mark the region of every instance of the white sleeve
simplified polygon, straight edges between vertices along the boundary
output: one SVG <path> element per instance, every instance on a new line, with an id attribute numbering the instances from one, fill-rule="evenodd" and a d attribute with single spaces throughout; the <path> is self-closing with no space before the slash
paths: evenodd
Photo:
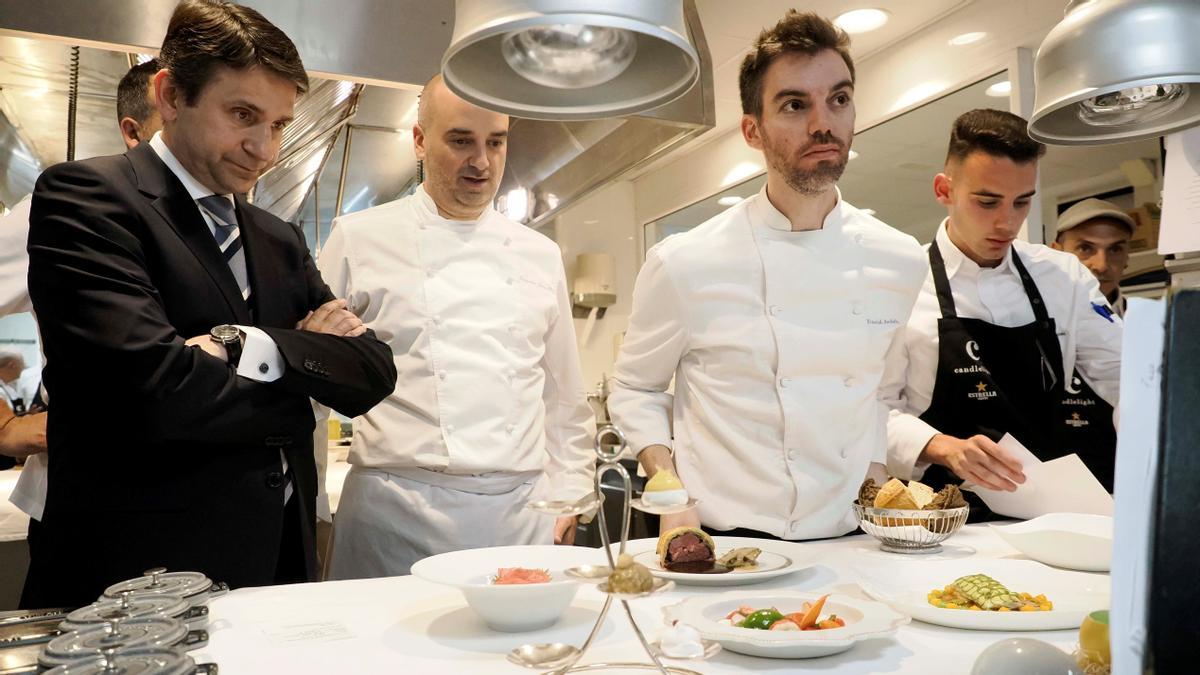
<path id="1" fill-rule="evenodd" d="M 284 371 L 284 361 L 275 342 L 262 330 L 254 326 L 236 325 L 245 335 L 242 353 L 237 370 L 239 376 L 265 383 L 272 382 L 279 379 Z"/>
<path id="2" fill-rule="evenodd" d="M 545 434 L 548 457 L 547 474 L 550 481 L 553 499 L 574 501 L 593 491 L 594 485 L 595 456 L 593 450 L 593 414 L 585 394 L 579 362 L 578 350 L 564 271 L 558 260 L 556 292 L 558 309 L 556 317 L 545 336 L 545 349 L 541 363 L 546 378 L 542 397 L 545 410 Z"/>
<path id="3" fill-rule="evenodd" d="M 608 407 L 614 421 L 626 435 L 630 448 L 635 454 L 652 445 L 672 446 L 672 411 L 674 396 L 667 391 L 689 342 L 689 333 L 684 314 L 684 304 L 656 248 L 650 251 L 635 283 L 630 321 L 616 365 Z"/>

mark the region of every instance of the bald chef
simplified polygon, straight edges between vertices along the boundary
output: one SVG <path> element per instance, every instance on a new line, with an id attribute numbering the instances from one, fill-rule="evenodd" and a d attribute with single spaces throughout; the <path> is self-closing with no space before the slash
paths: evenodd
<path id="1" fill-rule="evenodd" d="M 674 467 L 689 494 L 700 501 L 696 509 L 661 519 L 661 529 L 695 524 L 723 534 L 801 539 L 841 536 L 857 527 L 850 505 L 871 464 L 885 462 L 886 410 L 876 398 L 884 356 L 898 328 L 906 322 L 925 272 L 918 243 L 844 201 L 835 185 L 847 163 L 854 125 L 854 74 L 847 36 L 821 16 L 791 12 L 762 34 L 741 67 L 742 131 L 747 144 L 764 152 L 767 181 L 762 191 L 691 231 L 671 237 L 651 250 L 636 282 L 630 326 L 619 357 L 609 408 L 649 476 Z M 666 393 L 674 376 L 674 395 Z"/>
<path id="2" fill-rule="evenodd" d="M 321 274 L 361 319 L 392 347 L 399 376 L 395 393 L 355 422 L 348 474 L 336 516 L 330 577 L 340 579 L 407 574 L 412 564 L 424 557 L 453 550 L 499 545 L 572 543 L 575 518 L 554 519 L 523 508 L 531 498 L 578 499 L 593 489 L 594 457 L 591 447 L 591 412 L 584 393 L 560 250 L 550 239 L 497 213 L 491 204 L 504 172 L 509 119 L 457 98 L 437 76 L 422 91 L 413 135 L 418 158 L 424 161 L 426 181 L 409 197 L 338 219 L 320 257 Z"/>

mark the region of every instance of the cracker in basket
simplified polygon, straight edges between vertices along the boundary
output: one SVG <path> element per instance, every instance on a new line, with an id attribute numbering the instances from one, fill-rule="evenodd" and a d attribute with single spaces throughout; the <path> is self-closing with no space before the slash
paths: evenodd
<path id="1" fill-rule="evenodd" d="M 893 478 L 884 485 L 876 496 L 874 502 L 874 508 L 917 510 L 920 509 L 913 494 L 905 484 L 898 479 Z"/>

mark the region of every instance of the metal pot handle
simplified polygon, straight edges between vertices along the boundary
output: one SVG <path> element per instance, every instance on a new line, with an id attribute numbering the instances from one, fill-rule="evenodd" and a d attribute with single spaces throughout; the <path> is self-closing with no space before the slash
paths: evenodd
<path id="1" fill-rule="evenodd" d="M 184 649 L 189 651 L 203 646 L 207 644 L 209 640 L 209 633 L 205 630 L 194 630 L 189 632 L 182 642 L 178 645 Z"/>
<path id="2" fill-rule="evenodd" d="M 213 582 L 209 592 L 209 598 L 219 597 L 229 592 L 230 588 L 227 582 Z"/>
<path id="3" fill-rule="evenodd" d="M 214 663 L 206 663 L 204 664 L 197 664 L 191 675 L 218 675 L 218 665 Z"/>
<path id="4" fill-rule="evenodd" d="M 209 612 L 209 608 L 205 605 L 197 605 L 189 608 L 180 618 L 185 624 L 207 619 Z"/>

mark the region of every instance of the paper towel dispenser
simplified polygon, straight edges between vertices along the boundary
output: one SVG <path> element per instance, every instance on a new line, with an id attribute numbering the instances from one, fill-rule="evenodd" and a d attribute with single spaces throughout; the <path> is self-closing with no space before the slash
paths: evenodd
<path id="1" fill-rule="evenodd" d="M 575 276 L 571 298 L 575 314 L 585 316 L 593 309 L 598 309 L 597 318 L 603 317 L 605 309 L 616 303 L 615 262 L 612 256 L 604 253 L 585 253 L 577 256 Z"/>

